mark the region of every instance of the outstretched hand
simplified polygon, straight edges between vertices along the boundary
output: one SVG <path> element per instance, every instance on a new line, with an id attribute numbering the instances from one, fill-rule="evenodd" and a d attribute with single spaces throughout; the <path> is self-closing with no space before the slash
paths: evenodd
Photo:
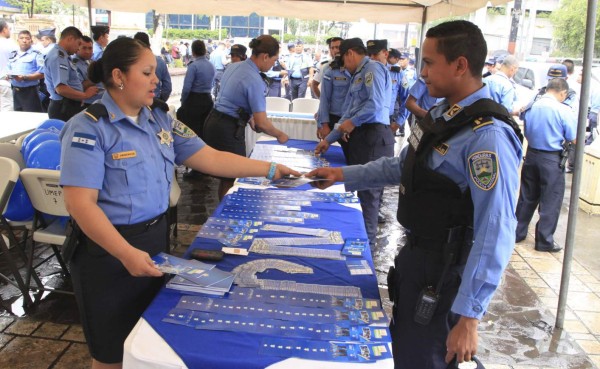
<path id="1" fill-rule="evenodd" d="M 314 178 L 325 179 L 320 181 L 311 182 L 311 186 L 316 187 L 320 189 L 324 189 L 329 187 L 335 183 L 339 182 L 344 180 L 343 172 L 341 167 L 334 168 L 328 167 L 322 167 L 314 170 L 304 175 L 309 178 Z"/>
<path id="2" fill-rule="evenodd" d="M 132 246 L 120 260 L 124 266 L 131 275 L 135 277 L 159 277 L 163 275 L 161 271 L 157 268 L 148 253 L 138 249 Z"/>
<path id="3" fill-rule="evenodd" d="M 299 177 L 303 175 L 299 172 L 294 170 L 286 166 L 281 164 L 277 164 L 275 175 L 272 179 L 279 179 L 285 176 L 292 176 Z"/>

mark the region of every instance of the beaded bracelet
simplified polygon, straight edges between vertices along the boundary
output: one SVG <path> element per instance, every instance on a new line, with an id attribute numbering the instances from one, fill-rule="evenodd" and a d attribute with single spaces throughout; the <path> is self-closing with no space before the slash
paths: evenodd
<path id="1" fill-rule="evenodd" d="M 277 163 L 273 162 L 271 162 L 268 174 L 266 177 L 269 180 L 273 180 L 274 176 L 275 176 L 277 167 Z"/>

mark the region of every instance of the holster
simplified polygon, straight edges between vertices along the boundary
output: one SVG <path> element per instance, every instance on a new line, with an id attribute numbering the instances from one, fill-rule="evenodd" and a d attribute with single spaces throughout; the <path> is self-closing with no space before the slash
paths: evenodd
<path id="1" fill-rule="evenodd" d="M 388 271 L 387 279 L 388 293 L 390 301 L 395 304 L 396 299 L 395 292 L 395 266 L 390 266 L 389 270 Z"/>
<path id="2" fill-rule="evenodd" d="M 561 170 L 565 168 L 566 163 L 568 159 L 569 152 L 571 145 L 571 143 L 565 141 L 562 146 L 562 150 L 560 154 L 560 158 L 559 167 Z"/>
<path id="3" fill-rule="evenodd" d="M 245 111 L 244 109 L 240 108 L 237 111 L 239 118 L 236 122 L 237 127 L 234 134 L 235 139 L 238 140 L 243 139 L 244 135 L 245 128 L 249 120 L 249 116 Z"/>

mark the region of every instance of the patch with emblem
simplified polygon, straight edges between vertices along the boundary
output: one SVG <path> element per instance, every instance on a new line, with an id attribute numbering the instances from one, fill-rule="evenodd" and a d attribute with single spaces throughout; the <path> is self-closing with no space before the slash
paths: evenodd
<path id="1" fill-rule="evenodd" d="M 96 136 L 91 134 L 83 133 L 79 132 L 75 132 L 72 139 L 71 147 L 74 147 L 92 151 L 96 144 Z"/>
<path id="2" fill-rule="evenodd" d="M 461 111 L 463 110 L 463 107 L 462 107 L 457 104 L 455 104 L 447 110 L 443 115 L 444 119 L 447 121 L 448 121 Z"/>
<path id="3" fill-rule="evenodd" d="M 183 138 L 191 138 L 196 137 L 196 133 L 192 130 L 186 125 L 182 122 L 174 118 L 173 123 L 173 133 Z"/>
<path id="4" fill-rule="evenodd" d="M 473 154 L 469 157 L 468 162 L 471 178 L 476 185 L 481 189 L 486 191 L 492 189 L 496 183 L 499 175 L 498 158 L 496 153 L 488 151 L 482 151 Z"/>
<path id="5" fill-rule="evenodd" d="M 435 149 L 439 154 L 443 156 L 447 153 L 449 149 L 449 145 L 445 143 L 442 143 L 434 147 L 434 151 Z"/>
<path id="6" fill-rule="evenodd" d="M 114 153 L 111 155 L 113 160 L 118 160 L 130 158 L 133 158 L 137 156 L 137 152 L 134 150 L 130 150 L 132 151 L 127 151 Z"/>
<path id="7" fill-rule="evenodd" d="M 161 145 L 163 144 L 169 146 L 170 146 L 171 142 L 173 142 L 173 138 L 172 137 L 171 132 L 164 130 L 166 129 L 161 128 L 161 131 L 157 133 L 157 135 L 160 139 L 160 143 Z"/>
<path id="8" fill-rule="evenodd" d="M 367 72 L 365 76 L 365 85 L 371 87 L 373 83 L 373 73 L 371 72 Z"/>

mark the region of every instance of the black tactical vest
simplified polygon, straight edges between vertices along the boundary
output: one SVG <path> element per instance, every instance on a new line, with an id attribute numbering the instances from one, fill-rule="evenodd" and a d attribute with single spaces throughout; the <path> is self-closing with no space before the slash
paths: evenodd
<path id="1" fill-rule="evenodd" d="M 442 117 L 434 119 L 429 112 L 424 119 L 413 126 L 413 132 L 408 139 L 409 145 L 407 154 L 403 167 L 399 195 L 397 219 L 410 232 L 411 236 L 442 243 L 446 241 L 448 236 L 448 229 L 456 227 L 468 227 L 473 225 L 473 205 L 469 189 L 462 193 L 458 185 L 449 178 L 428 168 L 425 160 L 434 148 L 441 152 L 449 149 L 445 142 L 467 125 L 472 125 L 474 130 L 492 123 L 492 116 L 510 125 L 522 142 L 522 135 L 518 126 L 504 107 L 490 99 L 480 99 L 471 105 L 463 108 L 456 105 L 450 108 L 445 114 L 449 119 Z"/>

